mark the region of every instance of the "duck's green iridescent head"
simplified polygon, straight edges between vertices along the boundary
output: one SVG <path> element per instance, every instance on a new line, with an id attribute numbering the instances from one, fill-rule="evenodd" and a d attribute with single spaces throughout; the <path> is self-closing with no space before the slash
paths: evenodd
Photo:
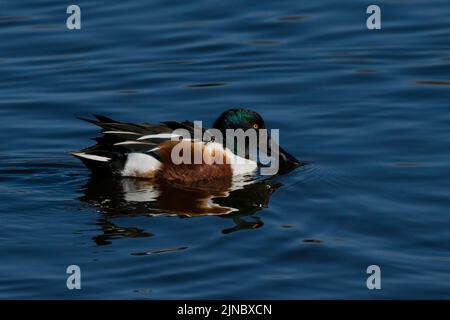
<path id="1" fill-rule="evenodd" d="M 249 129 L 254 129 L 258 131 L 260 129 L 266 129 L 265 123 L 262 117 L 256 112 L 248 109 L 240 108 L 235 109 L 230 109 L 222 113 L 213 124 L 213 128 L 220 130 L 225 137 L 227 128 L 234 130 L 241 129 L 245 131 Z M 285 173 L 301 165 L 301 162 L 277 145 L 276 151 L 270 147 L 272 144 L 270 136 L 268 138 L 267 148 L 266 152 L 272 157 L 277 157 L 279 164 L 279 173 Z M 260 156 L 255 156 L 255 150 L 257 154 L 259 150 L 259 142 L 256 147 L 246 145 L 244 146 L 246 158 L 249 158 L 255 160 L 260 164 L 258 160 Z M 233 152 L 237 155 L 237 149 L 235 144 Z"/>
<path id="2" fill-rule="evenodd" d="M 251 128 L 256 129 L 265 129 L 266 127 L 264 121 L 260 115 L 256 112 L 251 110 L 242 108 L 236 109 L 230 109 L 224 112 L 218 117 L 213 126 L 213 128 L 220 130 L 223 133 L 225 133 L 226 129 L 243 129 L 244 131 Z"/>

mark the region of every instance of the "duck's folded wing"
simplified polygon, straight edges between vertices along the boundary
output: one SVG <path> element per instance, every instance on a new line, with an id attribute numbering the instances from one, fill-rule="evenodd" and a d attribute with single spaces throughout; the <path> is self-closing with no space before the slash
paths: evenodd
<path id="1" fill-rule="evenodd" d="M 104 116 L 98 115 L 94 115 L 95 119 L 80 117 L 80 119 L 96 125 L 102 128 L 101 136 L 92 139 L 98 143 L 96 145 L 80 150 L 80 152 L 107 157 L 107 154 L 111 152 L 117 153 L 128 153 L 133 152 L 150 153 L 156 150 L 160 144 L 166 141 L 181 138 L 179 134 L 174 133 L 175 130 L 180 129 L 186 130 L 194 140 L 194 132 L 200 128 L 195 126 L 193 122 L 187 121 L 168 121 L 157 124 L 148 124 L 150 123 L 137 124 L 125 122 L 120 122 Z M 202 134 L 205 129 L 201 129 Z"/>

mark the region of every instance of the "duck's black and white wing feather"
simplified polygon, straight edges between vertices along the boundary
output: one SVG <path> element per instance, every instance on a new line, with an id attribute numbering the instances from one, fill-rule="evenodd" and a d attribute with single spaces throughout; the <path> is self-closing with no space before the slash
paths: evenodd
<path id="1" fill-rule="evenodd" d="M 139 124 L 120 122 L 104 116 L 94 115 L 95 119 L 80 117 L 80 119 L 96 125 L 101 128 L 101 136 L 94 138 L 97 143 L 94 145 L 76 152 L 72 152 L 72 154 L 82 160 L 85 165 L 94 173 L 116 172 L 124 168 L 128 153 L 142 153 L 158 159 L 157 149 L 160 144 L 168 140 L 181 137 L 174 134 L 174 130 L 181 129 L 187 130 L 193 138 L 194 130 L 194 123 L 189 121 L 169 121 L 156 124 L 151 124 L 147 123 Z"/>

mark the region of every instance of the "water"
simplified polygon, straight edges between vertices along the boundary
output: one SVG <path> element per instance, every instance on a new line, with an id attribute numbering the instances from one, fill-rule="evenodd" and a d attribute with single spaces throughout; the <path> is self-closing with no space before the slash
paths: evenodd
<path id="1" fill-rule="evenodd" d="M 0 298 L 129 299 L 264 298 L 292 299 L 309 298 L 450 298 L 450 169 L 449 135 L 450 7 L 449 1 L 378 1 L 382 14 L 382 31 L 368 31 L 365 26 L 367 1 L 272 1 L 182 2 L 162 1 L 75 1 L 82 9 L 82 30 L 70 31 L 65 28 L 66 6 L 58 1 L 6 1 L 0 3 L 0 222 Z M 94 181 L 85 167 L 77 160 L 64 152 L 88 146 L 98 129 L 75 118 L 99 113 L 124 121 L 202 120 L 209 125 L 224 109 L 243 105 L 261 113 L 271 128 L 280 128 L 282 146 L 295 156 L 312 163 L 282 177 L 255 185 L 252 189 L 222 199 L 222 205 L 240 209 L 226 216 L 170 214 L 167 205 L 189 206 L 189 191 L 167 190 L 166 204 L 137 201 L 136 181 Z M 382 290 L 366 289 L 366 268 L 373 263 L 382 267 Z M 82 269 L 82 290 L 67 290 L 65 269 L 74 263 Z"/>

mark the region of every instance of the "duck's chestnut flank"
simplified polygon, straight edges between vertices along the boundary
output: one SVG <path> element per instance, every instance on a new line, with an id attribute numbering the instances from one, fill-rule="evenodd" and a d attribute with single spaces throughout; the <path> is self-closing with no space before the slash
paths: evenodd
<path id="1" fill-rule="evenodd" d="M 159 150 L 160 159 L 162 166 L 156 173 L 156 179 L 165 181 L 190 182 L 197 180 L 212 180 L 226 178 L 231 178 L 233 174 L 232 168 L 227 157 L 226 153 L 223 148 L 216 148 L 212 149 L 208 148 L 203 144 L 201 148 L 195 148 L 193 143 L 189 141 L 182 141 L 178 142 L 174 141 L 169 141 L 164 143 L 163 143 Z M 187 144 L 191 151 L 190 155 L 191 159 L 190 164 L 174 164 L 171 158 L 173 148 L 179 144 Z M 212 164 L 206 165 L 194 165 L 194 158 L 204 157 L 202 158 L 208 157 L 213 158 L 218 156 L 222 159 L 221 163 L 216 163 L 212 161 L 207 161 Z M 179 156 L 183 156 L 183 148 Z M 195 153 L 201 153 L 198 155 Z"/>

